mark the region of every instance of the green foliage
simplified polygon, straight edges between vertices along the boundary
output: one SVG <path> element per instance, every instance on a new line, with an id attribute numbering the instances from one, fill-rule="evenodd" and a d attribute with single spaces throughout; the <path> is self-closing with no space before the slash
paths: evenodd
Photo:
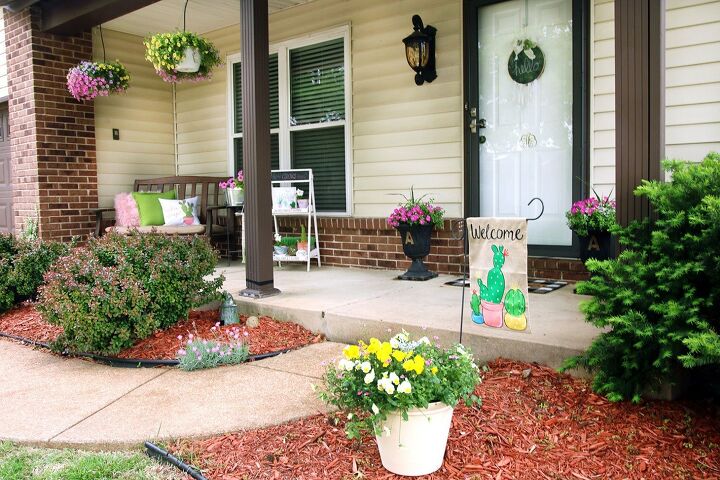
<path id="1" fill-rule="evenodd" d="M 483 284 L 482 280 L 478 278 L 477 282 L 480 289 L 480 295 L 481 299 L 493 303 L 499 304 L 502 300 L 505 290 L 505 279 L 501 269 L 505 261 L 505 251 L 503 246 L 492 245 L 493 257 L 493 262 L 494 268 L 488 272 L 487 285 Z"/>
<path id="2" fill-rule="evenodd" d="M 474 393 L 475 388 L 481 381 L 478 369 L 471 353 L 459 344 L 447 349 L 431 344 L 427 338 L 411 342 L 406 332 L 402 332 L 386 343 L 372 337 L 369 344 L 361 343 L 344 348 L 344 357 L 338 364 L 329 366 L 323 378 L 323 386 L 318 393 L 321 399 L 347 413 L 349 421 L 346 425 L 346 432 L 349 438 L 361 438 L 363 430 L 379 434 L 382 430 L 382 424 L 387 418 L 388 413 L 399 412 L 406 418 L 408 410 L 415 408 L 427 408 L 430 403 L 439 401 L 454 407 L 461 399 L 468 405 L 479 404 L 480 400 Z"/>
<path id="3" fill-rule="evenodd" d="M 625 248 L 617 259 L 604 261 L 588 260 L 587 266 L 592 275 L 591 280 L 577 284 L 577 292 L 595 297 L 581 305 L 587 321 L 605 330 L 582 355 L 569 359 L 564 368 L 584 367 L 596 373 L 593 382 L 594 389 L 612 400 L 630 399 L 639 402 L 643 391 L 673 377 L 676 373 L 704 366 L 717 370 L 720 363 L 720 240 L 720 155 L 712 152 L 699 164 L 670 161 L 664 163 L 672 178 L 671 182 L 644 182 L 635 192 L 651 201 L 653 217 L 615 230 Z"/>
<path id="4" fill-rule="evenodd" d="M 511 289 L 506 294 L 504 303 L 506 311 L 511 315 L 516 316 L 520 316 L 525 312 L 526 308 L 526 303 L 525 298 L 522 292 L 518 289 Z"/>
<path id="5" fill-rule="evenodd" d="M 55 260 L 69 251 L 69 246 L 62 243 L 16 238 L 10 235 L 0 234 L 0 312 L 7 310 L 15 304 L 25 300 L 34 298 L 46 272 Z"/>
<path id="6" fill-rule="evenodd" d="M 307 243 L 307 234 L 306 229 L 304 224 L 302 224 L 301 227 L 300 242 L 303 243 Z"/>
<path id="7" fill-rule="evenodd" d="M 210 77 L 213 68 L 222 64 L 222 60 L 216 47 L 208 40 L 194 33 L 185 31 L 180 31 L 169 33 L 160 33 L 147 38 L 143 42 L 146 48 L 146 59 L 152 63 L 157 73 L 167 82 L 174 83 L 186 80 L 202 80 Z M 200 66 L 198 72 L 178 72 L 175 67 L 183 60 L 186 47 L 197 48 L 201 56 Z"/>
<path id="8" fill-rule="evenodd" d="M 166 328 L 187 317 L 190 310 L 219 298 L 223 277 L 211 278 L 217 261 L 217 256 L 203 236 L 189 238 L 158 235 L 124 235 L 110 234 L 100 239 L 91 239 L 86 247 L 76 249 L 58 262 L 47 276 L 47 283 L 41 290 L 39 309 L 47 321 L 63 327 L 64 332 L 56 343 L 55 348 L 114 354 L 161 329 Z"/>

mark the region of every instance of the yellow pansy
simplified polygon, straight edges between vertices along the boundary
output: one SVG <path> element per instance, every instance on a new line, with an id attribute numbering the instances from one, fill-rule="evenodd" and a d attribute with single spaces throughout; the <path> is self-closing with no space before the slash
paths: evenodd
<path id="1" fill-rule="evenodd" d="M 389 342 L 383 342 L 378 349 L 376 353 L 377 358 L 380 362 L 385 363 L 389 361 L 391 357 L 392 347 Z"/>
<path id="2" fill-rule="evenodd" d="M 381 345 L 381 342 L 376 338 L 371 338 L 370 340 L 370 344 L 368 345 L 367 350 L 370 354 L 376 353 L 379 349 Z"/>
<path id="3" fill-rule="evenodd" d="M 396 361 L 401 362 L 406 358 L 406 353 L 400 350 L 396 350 L 392 352 L 392 356 Z"/>
<path id="4" fill-rule="evenodd" d="M 438 367 L 433 366 L 431 369 L 431 371 L 433 375 L 437 374 L 438 371 Z"/>
<path id="5" fill-rule="evenodd" d="M 344 356 L 348 359 L 354 359 L 359 357 L 359 347 L 356 345 L 350 345 L 346 347 L 345 347 L 343 351 Z"/>
<path id="6" fill-rule="evenodd" d="M 425 359 L 420 355 L 416 355 L 414 358 L 406 360 L 403 364 L 403 368 L 407 371 L 415 371 L 419 375 L 424 371 L 425 365 Z"/>

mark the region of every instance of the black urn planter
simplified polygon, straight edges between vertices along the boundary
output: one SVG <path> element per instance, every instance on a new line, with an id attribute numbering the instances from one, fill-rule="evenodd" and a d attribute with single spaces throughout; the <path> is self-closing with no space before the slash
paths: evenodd
<path id="1" fill-rule="evenodd" d="M 588 230 L 588 236 L 579 236 L 580 246 L 580 259 L 584 262 L 589 259 L 606 260 L 612 257 L 612 238 L 610 233 L 606 231 L 592 230 Z"/>
<path id="2" fill-rule="evenodd" d="M 423 262 L 423 258 L 427 256 L 430 252 L 431 235 L 433 230 L 433 225 L 416 225 L 400 224 L 397 228 L 400 234 L 404 254 L 411 259 L 412 263 L 409 269 L 403 274 L 398 277 L 398 279 L 404 280 L 425 281 L 439 276 L 436 272 L 429 271 Z"/>

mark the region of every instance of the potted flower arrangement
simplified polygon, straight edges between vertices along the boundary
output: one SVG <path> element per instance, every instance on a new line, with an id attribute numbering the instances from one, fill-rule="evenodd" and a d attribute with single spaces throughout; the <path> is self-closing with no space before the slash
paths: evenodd
<path id="1" fill-rule="evenodd" d="M 377 443 L 383 466 L 391 472 L 401 475 L 425 475 L 438 470 L 442 464 L 454 407 L 462 400 L 468 405 L 479 404 L 481 400 L 473 393 L 480 380 L 479 371 L 470 352 L 459 344 L 447 349 L 432 344 L 426 337 L 413 341 L 404 331 L 385 343 L 373 337 L 367 344 L 363 342 L 346 347 L 338 364 L 329 366 L 319 393 L 321 399 L 339 408 L 348 418 L 345 428 L 348 437 L 360 439 L 365 431 L 373 434 Z"/>
<path id="2" fill-rule="evenodd" d="M 440 207 L 432 204 L 433 199 L 424 202 L 425 195 L 416 200 L 413 189 L 411 189 L 411 198 L 404 197 L 406 202 L 394 209 L 388 218 L 387 223 L 399 231 L 404 252 L 412 261 L 410 268 L 397 278 L 405 280 L 426 280 L 437 277 L 437 273 L 429 271 L 424 264 L 422 259 L 428 255 L 430 251 L 431 234 L 434 228 L 442 229 L 444 210 Z"/>
<path id="3" fill-rule="evenodd" d="M 275 255 L 287 255 L 288 251 L 288 246 L 283 244 L 283 238 L 280 234 L 276 233 L 274 235 L 274 245 L 273 247 Z"/>
<path id="4" fill-rule="evenodd" d="M 244 177 L 243 170 L 239 170 L 236 177 L 232 177 L 225 181 L 219 183 L 219 187 L 225 191 L 227 205 L 237 206 L 244 204 Z"/>
<path id="5" fill-rule="evenodd" d="M 566 214 L 568 227 L 578 235 L 580 242 L 580 257 L 583 262 L 591 258 L 602 260 L 610 258 L 612 245 L 610 229 L 616 224 L 616 200 L 610 200 L 608 196 L 601 197 L 595 193 L 595 197 L 591 197 L 575 202 Z"/>
<path id="6" fill-rule="evenodd" d="M 80 101 L 85 100 L 92 100 L 99 96 L 107 96 L 111 93 L 118 93 L 125 92 L 129 86 L 130 77 L 126 68 L 118 61 L 106 63 L 84 61 L 74 67 L 70 68 L 67 77 L 67 88 L 74 98 Z"/>
<path id="7" fill-rule="evenodd" d="M 165 81 L 171 83 L 176 83 L 184 81 L 198 81 L 209 79 L 213 68 L 222 63 L 218 50 L 212 43 L 200 36 L 191 32 L 183 31 L 169 33 L 160 33 L 147 38 L 143 42 L 146 48 L 146 59 L 152 63 L 158 75 Z"/>

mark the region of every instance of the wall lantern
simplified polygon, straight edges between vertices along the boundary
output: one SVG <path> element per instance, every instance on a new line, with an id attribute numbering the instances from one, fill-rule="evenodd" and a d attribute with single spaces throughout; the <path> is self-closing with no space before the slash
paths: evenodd
<path id="1" fill-rule="evenodd" d="M 437 76 L 435 65 L 435 37 L 437 29 L 430 25 L 424 26 L 421 17 L 417 14 L 412 17 L 414 31 L 404 39 L 406 59 L 409 65 L 416 73 L 415 78 L 415 82 L 418 86 L 426 82 L 431 83 Z"/>

